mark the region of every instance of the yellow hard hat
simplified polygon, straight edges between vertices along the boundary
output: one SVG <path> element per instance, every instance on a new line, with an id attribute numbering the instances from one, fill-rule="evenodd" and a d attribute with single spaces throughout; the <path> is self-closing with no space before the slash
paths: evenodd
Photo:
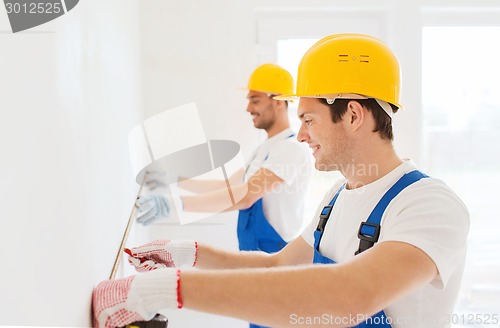
<path id="1" fill-rule="evenodd" d="M 296 97 L 309 97 L 330 99 L 341 98 L 351 98 L 352 94 L 381 100 L 399 107 L 400 79 L 400 72 L 399 63 L 396 57 L 388 47 L 380 40 L 371 36 L 359 34 L 336 34 L 325 37 L 312 46 L 304 55 L 298 68 L 297 89 L 295 94 L 286 94 L 275 98 L 280 99 L 292 99 Z"/>
<path id="2" fill-rule="evenodd" d="M 293 78 L 289 72 L 283 68 L 277 65 L 268 63 L 269 64 L 264 64 L 256 68 L 251 75 L 249 79 L 247 89 L 257 91 L 274 94 L 292 94 L 294 91 Z"/>

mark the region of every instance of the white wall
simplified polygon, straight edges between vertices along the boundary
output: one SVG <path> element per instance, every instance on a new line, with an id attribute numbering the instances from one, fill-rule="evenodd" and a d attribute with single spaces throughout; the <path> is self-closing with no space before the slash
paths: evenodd
<path id="1" fill-rule="evenodd" d="M 5 10 L 0 11 L 0 54 L 0 158 L 1 194 L 0 247 L 2 251 L 0 269 L 0 325 L 67 326 L 90 326 L 90 300 L 92 287 L 98 282 L 108 278 L 137 188 L 131 175 L 128 155 L 127 132 L 142 118 L 137 15 L 137 2 L 126 0 L 85 0 L 66 15 L 50 23 L 20 34 L 11 34 Z"/>
<path id="2" fill-rule="evenodd" d="M 223 0 L 213 1 L 169 1 L 144 1 L 140 3 L 141 37 L 145 115 L 150 116 L 169 108 L 192 101 L 196 102 L 208 137 L 214 139 L 233 139 L 246 146 L 254 146 L 257 142 L 248 137 L 257 135 L 246 112 L 246 91 L 240 88 L 246 87 L 247 78 L 258 63 L 255 53 L 255 24 L 251 2 Z"/>

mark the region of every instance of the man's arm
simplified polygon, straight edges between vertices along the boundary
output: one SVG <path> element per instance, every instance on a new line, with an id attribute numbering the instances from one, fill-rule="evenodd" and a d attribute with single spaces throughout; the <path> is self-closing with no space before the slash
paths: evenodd
<path id="1" fill-rule="evenodd" d="M 234 317 L 260 324 L 275 326 L 297 326 L 292 317 L 330 315 L 337 318 L 355 317 L 359 314 L 373 315 L 399 299 L 430 282 L 438 274 L 436 266 L 428 255 L 414 246 L 406 243 L 389 241 L 380 243 L 349 261 L 341 264 L 291 267 L 283 267 L 271 269 L 219 270 L 215 271 L 181 272 L 181 295 L 186 308 Z M 325 323 L 325 326 L 334 327 L 335 321 Z"/>
<path id="2" fill-rule="evenodd" d="M 259 169 L 245 184 L 241 184 L 234 187 L 200 195 L 186 196 L 181 197 L 184 211 L 199 212 L 212 212 L 229 211 L 249 208 L 259 199 L 274 188 L 282 184 L 284 181 L 271 171 L 266 169 Z M 234 199 L 239 200 L 228 205 L 228 192 L 232 193 Z"/>
<path id="3" fill-rule="evenodd" d="M 258 251 L 240 252 L 230 252 L 202 244 L 198 244 L 198 249 L 196 267 L 202 269 L 223 269 L 271 267 L 286 266 L 308 264 L 312 263 L 314 251 L 312 247 L 305 242 L 303 238 L 299 236 L 280 251 L 272 254 Z"/>
<path id="4" fill-rule="evenodd" d="M 186 178 L 182 178 L 179 180 L 178 187 L 185 190 L 196 193 L 207 193 L 212 192 L 218 190 L 227 189 L 227 181 L 232 185 L 238 185 L 244 183 L 244 170 L 240 169 L 231 176 L 228 181 L 222 180 L 206 180 Z"/>

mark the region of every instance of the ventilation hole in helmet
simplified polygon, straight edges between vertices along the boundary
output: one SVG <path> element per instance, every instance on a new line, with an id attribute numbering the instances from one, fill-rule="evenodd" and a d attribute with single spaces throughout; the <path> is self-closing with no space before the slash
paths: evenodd
<path id="1" fill-rule="evenodd" d="M 363 63 L 369 63 L 369 55 L 360 55 L 360 62 Z"/>
<path id="2" fill-rule="evenodd" d="M 348 59 L 349 55 L 345 54 L 339 54 L 339 62 L 348 62 Z"/>

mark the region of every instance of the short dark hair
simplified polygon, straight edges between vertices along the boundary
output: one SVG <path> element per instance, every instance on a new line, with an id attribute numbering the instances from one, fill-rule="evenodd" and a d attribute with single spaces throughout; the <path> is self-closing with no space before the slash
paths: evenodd
<path id="1" fill-rule="evenodd" d="M 274 97 L 281 95 L 282 94 L 269 94 L 268 92 L 268 97 L 271 97 L 269 98 L 274 99 Z M 285 106 L 288 110 L 289 104 L 288 100 L 282 100 L 285 101 Z"/>
<path id="2" fill-rule="evenodd" d="M 371 112 L 375 120 L 376 124 L 375 128 L 372 132 L 379 132 L 382 139 L 393 140 L 394 138 L 392 128 L 392 120 L 377 102 L 374 98 L 364 99 L 344 99 L 336 98 L 333 104 L 328 104 L 326 99 L 320 98 L 320 102 L 328 106 L 330 111 L 332 121 L 336 123 L 340 121 L 347 110 L 347 106 L 350 101 L 357 101 L 364 107 Z M 398 112 L 398 108 L 390 103 L 393 113 Z"/>

